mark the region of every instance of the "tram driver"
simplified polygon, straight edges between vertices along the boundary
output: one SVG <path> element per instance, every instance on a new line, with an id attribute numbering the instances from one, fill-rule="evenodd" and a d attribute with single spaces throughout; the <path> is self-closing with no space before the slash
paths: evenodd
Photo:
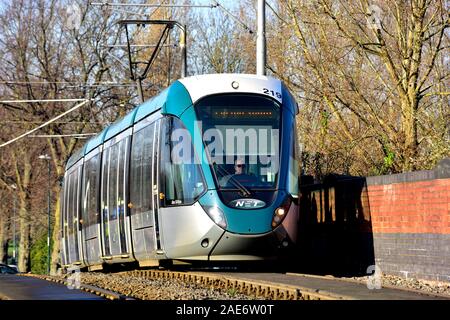
<path id="1" fill-rule="evenodd" d="M 235 174 L 238 175 L 244 174 L 246 165 L 245 162 L 246 161 L 242 158 L 237 158 L 235 162 Z"/>

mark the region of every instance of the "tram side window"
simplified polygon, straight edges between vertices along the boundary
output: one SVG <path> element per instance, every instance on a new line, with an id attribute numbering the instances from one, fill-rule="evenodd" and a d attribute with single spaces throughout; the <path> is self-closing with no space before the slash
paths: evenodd
<path id="1" fill-rule="evenodd" d="M 65 244 L 65 230 L 64 226 L 65 216 L 65 204 L 66 184 L 66 177 L 65 177 L 63 182 L 62 187 L 63 192 L 60 193 L 60 201 L 61 205 L 60 218 L 60 227 L 59 240 L 61 241 L 62 247 L 60 251 L 61 266 L 66 264 L 65 251 L 63 247 Z"/>
<path id="2" fill-rule="evenodd" d="M 66 214 L 66 199 L 65 199 L 67 192 L 67 176 L 65 176 L 64 179 L 62 186 L 62 190 L 64 191 L 60 194 L 61 209 L 60 214 L 60 234 L 61 238 L 64 238 L 65 236 L 64 230 L 64 226 Z"/>
<path id="3" fill-rule="evenodd" d="M 68 194 L 67 213 L 67 219 L 68 235 L 74 234 L 73 233 L 73 213 L 74 209 L 73 205 L 74 205 L 75 192 L 76 192 L 74 188 L 74 180 L 75 176 L 73 171 L 69 176 Z"/>
<path id="4" fill-rule="evenodd" d="M 291 131 L 291 138 L 289 160 L 288 186 L 289 193 L 295 197 L 298 197 L 299 193 L 299 188 L 298 181 L 299 183 L 300 166 L 300 162 L 298 161 L 299 153 L 298 137 L 297 134 L 296 121 L 293 122 L 293 127 Z"/>
<path id="5" fill-rule="evenodd" d="M 101 200 L 102 220 L 104 224 L 106 235 L 108 228 L 107 230 L 108 224 L 107 225 L 108 212 L 108 206 L 107 202 L 108 198 L 108 184 L 109 176 L 108 178 L 109 161 L 110 157 L 109 153 L 110 149 L 108 148 L 103 151 L 102 172 L 102 193 Z"/>
<path id="6" fill-rule="evenodd" d="M 118 177 L 117 173 L 118 169 L 119 145 L 120 144 L 114 144 L 110 149 L 110 165 L 108 174 L 109 176 L 109 183 L 108 187 L 109 191 L 108 193 L 109 197 L 108 196 L 109 219 L 110 221 L 116 219 L 118 214 L 117 211 L 116 203 L 118 195 L 117 194 L 117 187 Z"/>
<path id="7" fill-rule="evenodd" d="M 166 205 L 181 205 L 192 204 L 200 194 L 204 192 L 206 185 L 203 178 L 200 165 L 195 155 L 191 140 L 190 134 L 179 119 L 172 117 L 167 117 L 162 123 L 161 159 L 160 166 L 162 182 L 162 188 L 164 195 Z"/>
<path id="8" fill-rule="evenodd" d="M 73 212 L 74 218 L 74 232 L 78 232 L 79 212 L 80 197 L 81 177 L 81 166 L 76 169 L 76 170 L 74 174 L 75 175 L 74 184 L 74 202 L 73 206 L 74 210 Z"/>
<path id="9" fill-rule="evenodd" d="M 71 190 L 71 177 L 72 176 L 67 173 L 65 179 L 65 191 L 64 212 L 64 225 L 63 223 L 64 229 L 64 236 L 67 238 L 69 234 L 69 215 L 70 209 L 69 209 L 71 202 L 70 192 Z"/>
<path id="10" fill-rule="evenodd" d="M 136 223 L 136 227 L 140 227 L 151 224 L 152 214 L 151 216 L 152 204 L 152 167 L 153 145 L 154 128 L 156 124 L 152 124 L 135 133 L 133 137 L 131 156 L 130 192 L 131 211 L 131 215 L 135 215 Z"/>
<path id="11" fill-rule="evenodd" d="M 103 177 L 102 186 L 102 206 L 101 204 L 103 218 L 103 222 L 115 220 L 119 218 L 122 219 L 125 211 L 125 198 L 124 194 L 126 159 L 126 149 L 128 138 L 126 138 L 105 149 L 103 157 L 103 166 L 102 173 Z M 105 230 L 107 230 L 107 226 L 105 224 Z"/>
<path id="12" fill-rule="evenodd" d="M 125 173 L 125 169 L 127 161 L 126 158 L 128 154 L 126 150 L 127 143 L 129 138 L 126 138 L 121 140 L 118 144 L 118 149 L 117 147 L 118 152 L 117 175 L 117 198 L 116 207 L 118 217 L 123 222 L 125 211 L 125 198 L 124 193 Z"/>
<path id="13" fill-rule="evenodd" d="M 69 175 L 68 208 L 68 234 L 70 235 L 74 234 L 77 230 L 78 202 L 78 197 L 79 193 L 78 191 L 79 183 L 78 185 L 79 175 L 79 168 L 73 170 Z"/>
<path id="14" fill-rule="evenodd" d="M 87 227 L 97 223 L 97 209 L 98 191 L 99 169 L 99 163 L 100 155 L 98 154 L 87 161 L 86 161 L 84 165 L 83 184 L 82 212 L 83 222 L 83 226 Z M 91 236 L 87 235 L 89 237 Z"/>

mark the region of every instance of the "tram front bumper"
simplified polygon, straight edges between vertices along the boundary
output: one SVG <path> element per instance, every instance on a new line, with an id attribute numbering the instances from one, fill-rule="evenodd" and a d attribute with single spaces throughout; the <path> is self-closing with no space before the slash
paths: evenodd
<path id="1" fill-rule="evenodd" d="M 228 232 L 225 232 L 211 252 L 209 259 L 211 261 L 243 261 L 260 260 L 275 259 L 279 257 L 282 246 L 282 242 L 273 231 L 265 234 L 249 235 L 236 234 Z"/>

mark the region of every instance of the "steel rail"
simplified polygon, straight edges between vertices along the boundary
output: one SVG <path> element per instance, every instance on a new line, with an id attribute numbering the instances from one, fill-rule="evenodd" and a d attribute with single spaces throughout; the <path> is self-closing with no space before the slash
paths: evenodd
<path id="1" fill-rule="evenodd" d="M 160 270 L 136 270 L 132 271 L 126 271 L 122 274 L 128 274 L 136 277 L 140 277 L 146 279 L 174 279 L 195 284 L 200 284 L 206 287 L 217 288 L 225 290 L 233 290 L 237 292 L 251 296 L 261 297 L 272 300 L 350 300 L 354 298 L 347 296 L 339 295 L 329 292 L 320 291 L 302 287 L 267 281 L 245 279 L 234 276 L 219 274 L 196 272 L 164 271 Z"/>

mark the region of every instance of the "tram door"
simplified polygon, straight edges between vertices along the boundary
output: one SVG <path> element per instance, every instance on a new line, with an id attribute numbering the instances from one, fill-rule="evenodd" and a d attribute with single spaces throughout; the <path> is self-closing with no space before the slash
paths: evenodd
<path id="1" fill-rule="evenodd" d="M 65 213 L 66 208 L 65 203 L 65 195 L 67 191 L 66 189 L 67 181 L 67 175 L 65 175 L 64 180 L 62 187 L 62 191 L 60 195 L 60 229 L 60 237 L 61 241 L 60 252 L 61 265 L 63 266 L 67 265 L 67 253 L 66 255 L 67 248 L 66 233 L 67 235 L 65 224 L 65 219 L 66 211 Z"/>
<path id="2" fill-rule="evenodd" d="M 157 167 L 158 165 L 160 120 L 154 120 L 150 119 L 137 125 L 136 124 L 131 151 L 130 176 L 130 200 L 129 205 L 131 213 L 132 234 L 134 254 L 141 265 L 147 265 L 155 262 L 155 258 L 156 250 L 160 249 L 158 235 L 158 210 L 159 196 Z"/>
<path id="3" fill-rule="evenodd" d="M 103 155 L 102 168 L 102 185 L 101 210 L 102 242 L 103 258 L 129 258 L 130 251 L 130 231 L 125 204 L 127 203 L 126 194 L 126 190 L 128 166 L 128 159 L 130 136 L 131 131 L 127 131 L 105 143 Z"/>
<path id="4" fill-rule="evenodd" d="M 65 241 L 63 249 L 64 249 L 65 261 L 68 264 L 80 264 L 79 245 L 78 233 L 79 229 L 79 198 L 80 194 L 79 190 L 80 184 L 79 186 L 82 166 L 76 166 L 67 173 L 65 184 L 64 216 L 63 233 Z"/>
<path id="5" fill-rule="evenodd" d="M 102 262 L 100 258 L 100 233 L 98 204 L 100 181 L 100 159 L 101 161 L 100 147 L 85 156 L 84 168 L 83 169 L 81 214 L 82 218 L 82 237 L 84 260 L 87 265 L 92 265 L 101 264 Z"/>

